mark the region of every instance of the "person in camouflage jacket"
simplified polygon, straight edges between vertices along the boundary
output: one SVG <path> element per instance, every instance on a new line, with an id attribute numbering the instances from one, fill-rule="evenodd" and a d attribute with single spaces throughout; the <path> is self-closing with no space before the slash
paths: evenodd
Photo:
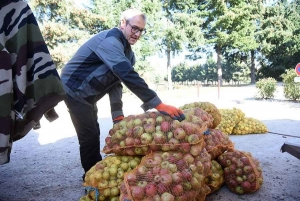
<path id="1" fill-rule="evenodd" d="M 4 164 L 9 162 L 13 142 L 23 138 L 36 124 L 41 118 L 45 114 L 50 110 L 53 115 L 53 108 L 61 101 L 65 99 L 65 92 L 55 66 L 49 52 L 34 15 L 31 9 L 26 2 L 17 0 L 1 0 L 0 5 L 0 99 L 0 164 Z"/>

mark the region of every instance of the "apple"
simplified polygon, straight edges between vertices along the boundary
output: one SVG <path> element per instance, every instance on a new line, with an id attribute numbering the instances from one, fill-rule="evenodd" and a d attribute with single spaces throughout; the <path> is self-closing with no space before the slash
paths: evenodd
<path id="1" fill-rule="evenodd" d="M 166 135 L 168 140 L 169 140 L 174 137 L 173 133 L 174 132 L 170 131 L 169 132 L 168 131 Z"/>
<path id="2" fill-rule="evenodd" d="M 120 167 L 124 170 L 122 171 L 127 171 L 128 167 L 129 169 L 129 164 L 125 162 L 122 162 L 120 165 Z"/>
<path id="3" fill-rule="evenodd" d="M 150 134 L 155 132 L 156 128 L 154 124 L 145 124 L 144 127 L 145 132 Z"/>
<path id="4" fill-rule="evenodd" d="M 200 141 L 198 140 L 200 140 L 198 135 L 196 134 L 192 134 L 188 136 L 188 142 L 192 144 L 194 144 L 198 142 Z"/>
<path id="5" fill-rule="evenodd" d="M 168 192 L 168 188 L 161 183 L 158 183 L 157 186 L 157 192 L 160 194 L 162 194 L 166 192 L 167 190 Z"/>
<path id="6" fill-rule="evenodd" d="M 135 147 L 134 150 L 135 155 L 143 155 L 143 151 L 141 147 Z"/>
<path id="7" fill-rule="evenodd" d="M 173 195 L 178 196 L 182 194 L 184 189 L 183 190 L 183 186 L 181 184 L 177 184 L 173 186 L 172 187 L 171 192 L 172 190 Z"/>
<path id="8" fill-rule="evenodd" d="M 141 126 L 135 126 L 132 130 L 132 135 L 136 138 L 141 136 L 144 132 L 144 128 Z"/>
<path id="9" fill-rule="evenodd" d="M 117 125 L 118 126 L 122 129 L 125 129 L 127 126 L 127 121 L 124 119 L 122 120 L 116 124 L 114 124 L 114 129 L 118 130 L 120 129 L 117 129 Z"/>
<path id="10" fill-rule="evenodd" d="M 101 188 L 107 188 L 109 183 L 108 184 L 108 180 L 104 179 L 102 180 L 100 180 L 98 184 L 98 187 Z"/>
<path id="11" fill-rule="evenodd" d="M 180 128 L 176 128 L 174 131 L 174 133 L 173 133 L 175 138 L 180 140 L 181 139 L 185 139 L 186 135 L 186 133 L 184 129 L 179 127 Z"/>
<path id="12" fill-rule="evenodd" d="M 173 155 L 176 159 L 177 160 L 179 160 L 183 158 L 183 154 L 180 152 L 174 152 Z"/>
<path id="13" fill-rule="evenodd" d="M 156 116 L 155 118 L 153 117 L 151 117 L 146 120 L 146 124 L 155 125 L 156 121 L 155 120 Z"/>
<path id="14" fill-rule="evenodd" d="M 154 178 L 153 172 L 151 171 L 147 171 L 147 172 L 145 177 L 148 182 L 152 182 Z"/>
<path id="15" fill-rule="evenodd" d="M 199 156 L 202 150 L 201 146 L 198 144 L 194 145 L 192 145 L 190 149 L 190 153 L 194 156 Z"/>
<path id="16" fill-rule="evenodd" d="M 185 153 L 189 153 L 190 151 L 190 147 L 192 146 L 188 143 L 181 143 L 180 148 L 181 151 Z"/>
<path id="17" fill-rule="evenodd" d="M 139 138 L 135 138 L 134 141 L 134 145 L 137 146 L 141 145 L 141 142 Z"/>
<path id="18" fill-rule="evenodd" d="M 173 173 L 177 172 L 177 170 L 178 170 L 176 165 L 171 163 L 169 165 L 169 170 Z"/>
<path id="19" fill-rule="evenodd" d="M 137 167 L 137 173 L 141 175 L 145 175 L 147 171 L 147 168 L 143 165 L 141 165 Z"/>
<path id="20" fill-rule="evenodd" d="M 154 177 L 154 181 L 159 184 L 161 181 L 161 176 L 159 175 L 155 175 Z"/>
<path id="21" fill-rule="evenodd" d="M 140 200 L 144 198 L 145 190 L 143 187 L 137 186 L 133 186 L 131 187 L 131 191 L 132 197 L 136 200 Z"/>
<path id="22" fill-rule="evenodd" d="M 105 197 L 110 197 L 111 195 L 111 189 L 109 188 L 105 188 L 104 190 L 103 188 L 102 195 Z"/>
<path id="23" fill-rule="evenodd" d="M 120 192 L 118 187 L 114 186 L 115 187 L 112 187 L 110 191 L 110 195 L 111 197 L 118 196 L 119 196 Z"/>
<path id="24" fill-rule="evenodd" d="M 168 132 L 169 131 L 171 126 L 170 127 L 170 122 L 165 121 L 163 122 L 162 122 L 160 126 L 161 126 L 161 131 L 164 132 Z"/>
<path id="25" fill-rule="evenodd" d="M 133 184 L 136 183 L 137 179 L 136 174 L 132 172 L 129 172 L 125 174 L 127 180 L 129 184 Z"/>
<path id="26" fill-rule="evenodd" d="M 136 154 L 134 148 L 134 147 L 130 148 L 126 148 L 124 153 L 126 153 L 126 155 L 131 156 L 137 155 Z"/>
<path id="27" fill-rule="evenodd" d="M 110 173 L 107 171 L 103 171 L 102 176 L 104 180 L 109 180 L 110 178 Z"/>
<path id="28" fill-rule="evenodd" d="M 188 168 L 188 163 L 183 159 L 181 159 L 176 162 L 177 167 L 180 171 L 182 169 Z"/>
<path id="29" fill-rule="evenodd" d="M 128 146 L 133 146 L 134 144 L 134 138 L 130 137 L 127 137 L 125 140 L 125 145 Z"/>
<path id="30" fill-rule="evenodd" d="M 174 130 L 180 127 L 181 125 L 181 123 L 177 120 L 173 120 L 172 124 L 171 125 L 172 129 Z"/>
<path id="31" fill-rule="evenodd" d="M 201 182 L 199 182 L 197 178 L 193 177 L 192 177 L 190 182 L 192 187 L 192 189 L 199 190 L 199 186 L 201 186 Z"/>
<path id="32" fill-rule="evenodd" d="M 184 190 L 188 191 L 192 189 L 191 183 L 189 182 L 183 182 L 183 185 L 182 183 Z"/>
<path id="33" fill-rule="evenodd" d="M 119 144 L 121 148 L 122 147 L 125 147 L 126 145 L 124 140 L 121 140 Z"/>
<path id="34" fill-rule="evenodd" d="M 124 178 L 124 171 L 118 171 L 117 174 L 117 178 L 121 178 L 120 179 Z"/>
<path id="35" fill-rule="evenodd" d="M 111 137 L 106 137 L 105 139 L 105 143 L 109 146 L 111 146 Z"/>
<path id="36" fill-rule="evenodd" d="M 146 181 L 140 180 L 142 181 L 138 181 L 137 184 L 138 186 L 143 187 L 143 188 L 147 186 L 148 182 Z"/>
<path id="37" fill-rule="evenodd" d="M 165 186 L 170 186 L 172 183 L 172 179 L 171 175 L 167 174 L 162 174 L 160 175 L 161 177 L 161 183 Z"/>
<path id="38" fill-rule="evenodd" d="M 143 122 L 142 119 L 139 118 L 135 118 L 133 121 L 134 126 L 138 126 L 142 125 Z"/>
<path id="39" fill-rule="evenodd" d="M 161 115 L 160 115 L 156 117 L 156 124 L 160 124 L 164 121 L 164 117 Z"/>
<path id="40" fill-rule="evenodd" d="M 133 169 L 139 165 L 139 162 L 135 160 L 131 160 L 129 163 L 130 168 Z"/>
<path id="41" fill-rule="evenodd" d="M 182 180 L 183 176 L 182 176 L 181 172 L 176 172 L 171 175 L 172 177 L 173 182 L 176 183 L 180 183 L 184 180 Z"/>
<path id="42" fill-rule="evenodd" d="M 171 194 L 167 192 L 164 192 L 161 196 L 161 201 L 174 201 L 175 199 L 174 195 Z"/>
<path id="43" fill-rule="evenodd" d="M 168 169 L 169 168 L 169 164 L 171 164 L 167 161 L 162 161 L 160 166 L 161 166 L 162 169 Z"/>
<path id="44" fill-rule="evenodd" d="M 143 133 L 141 136 L 141 143 L 144 145 L 152 144 L 151 143 L 153 139 L 151 134 L 147 133 Z"/>
<path id="45" fill-rule="evenodd" d="M 147 196 L 152 197 L 157 194 L 157 189 L 155 184 L 151 183 L 149 183 L 145 188 L 145 192 Z"/>
<path id="46" fill-rule="evenodd" d="M 153 166 L 152 172 L 155 176 L 156 175 L 160 173 L 161 167 L 159 166 L 155 166 L 154 168 Z"/>
<path id="47" fill-rule="evenodd" d="M 171 138 L 168 143 L 170 145 L 170 149 L 173 150 L 177 150 L 179 148 L 180 142 L 179 140 L 175 138 Z"/>
<path id="48" fill-rule="evenodd" d="M 169 152 L 163 152 L 161 156 L 162 160 L 167 161 L 168 161 L 171 155 Z"/>
<path id="49" fill-rule="evenodd" d="M 166 137 L 164 133 L 160 131 L 156 131 L 158 132 L 153 133 L 153 139 L 156 144 L 162 144 L 166 142 Z"/>
<path id="50" fill-rule="evenodd" d="M 181 172 L 183 177 L 186 181 L 190 181 L 192 178 L 193 177 L 192 174 L 189 169 L 183 169 L 185 170 L 181 170 L 183 171 Z"/>
<path id="51" fill-rule="evenodd" d="M 165 152 L 171 151 L 171 145 L 169 144 L 161 144 L 163 145 L 159 145 L 161 146 L 161 150 Z"/>
<path id="52" fill-rule="evenodd" d="M 187 162 L 189 164 L 190 164 L 194 163 L 194 159 L 195 160 L 193 156 L 189 153 L 185 153 L 183 157 L 183 160 Z"/>
<path id="53" fill-rule="evenodd" d="M 135 120 L 132 119 L 128 120 L 126 126 L 128 129 L 132 129 L 134 126 L 134 121 Z"/>

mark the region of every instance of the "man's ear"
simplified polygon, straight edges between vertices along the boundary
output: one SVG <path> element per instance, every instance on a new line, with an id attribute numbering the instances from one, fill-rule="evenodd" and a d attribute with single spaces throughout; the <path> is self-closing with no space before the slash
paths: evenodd
<path id="1" fill-rule="evenodd" d="M 127 20 L 123 19 L 121 21 L 120 27 L 121 25 L 121 28 L 124 28 L 126 25 L 126 21 Z"/>

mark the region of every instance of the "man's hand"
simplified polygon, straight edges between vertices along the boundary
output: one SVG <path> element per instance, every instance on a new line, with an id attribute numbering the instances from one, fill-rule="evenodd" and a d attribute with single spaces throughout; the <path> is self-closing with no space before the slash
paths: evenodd
<path id="1" fill-rule="evenodd" d="M 162 103 L 159 104 L 159 105 L 155 107 L 160 113 L 171 116 L 174 120 L 176 120 L 181 121 L 185 119 L 185 117 L 182 111 L 181 110 L 169 105 L 166 105 Z"/>
<path id="2" fill-rule="evenodd" d="M 113 123 L 115 124 L 124 119 L 124 116 L 122 115 L 120 116 L 119 116 L 113 119 Z"/>

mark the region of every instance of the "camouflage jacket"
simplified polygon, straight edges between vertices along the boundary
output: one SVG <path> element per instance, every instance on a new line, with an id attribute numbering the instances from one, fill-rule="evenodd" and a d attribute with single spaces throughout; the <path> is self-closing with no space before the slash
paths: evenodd
<path id="1" fill-rule="evenodd" d="M 49 109 L 54 108 L 58 103 L 64 99 L 65 93 L 55 66 L 46 45 L 36 20 L 30 8 L 26 2 L 14 0 L 1 0 L 0 5 L 0 85 L 0 164 L 8 163 L 10 159 L 10 154 L 13 142 L 20 139 L 26 135 Z"/>

